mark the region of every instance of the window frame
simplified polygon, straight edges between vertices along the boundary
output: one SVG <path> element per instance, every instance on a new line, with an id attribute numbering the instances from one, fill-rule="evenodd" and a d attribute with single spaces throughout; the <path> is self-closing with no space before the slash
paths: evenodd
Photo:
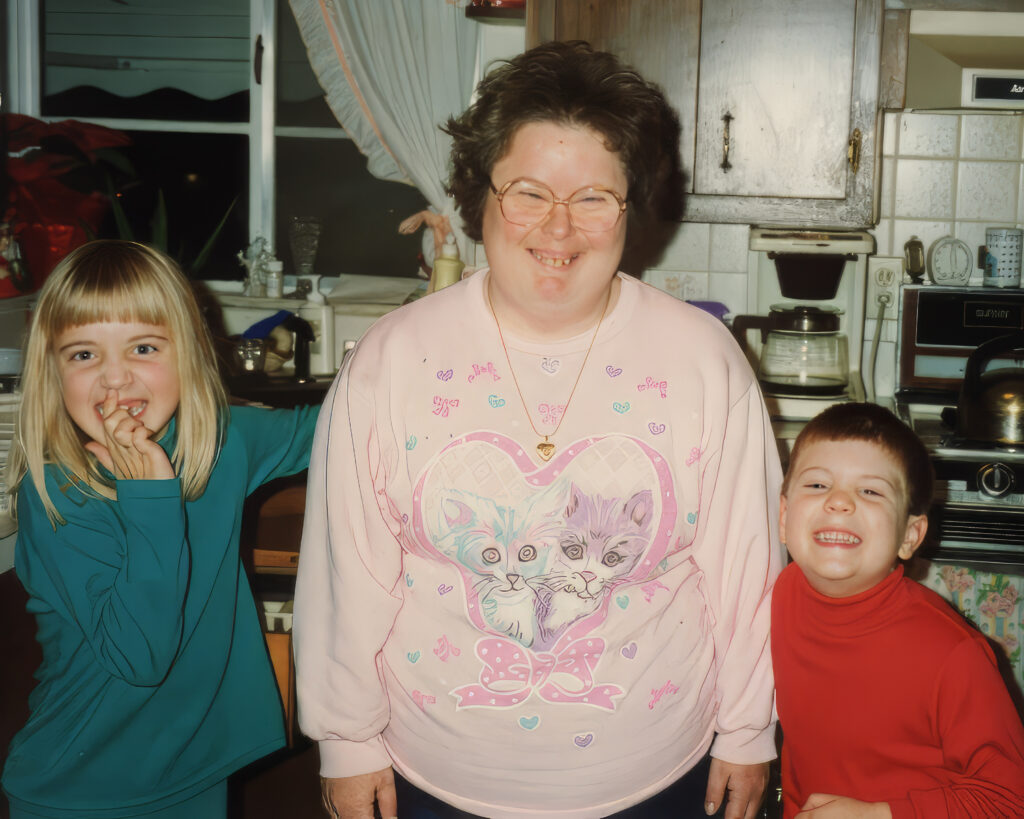
<path id="1" fill-rule="evenodd" d="M 154 120 L 125 118 L 75 117 L 80 121 L 120 130 L 127 130 L 189 133 L 240 134 L 248 137 L 248 205 L 248 239 L 250 243 L 260 236 L 272 242 L 275 235 L 276 175 L 275 138 L 282 137 L 328 139 L 348 139 L 342 127 L 278 127 L 276 121 L 277 51 L 277 22 L 278 0 L 249 0 L 250 20 L 249 122 L 229 122 Z M 6 98 L 0 102 L 0 110 L 19 113 L 47 121 L 60 121 L 61 117 L 41 116 L 42 95 L 43 45 L 41 39 L 41 0 L 7 0 L 6 40 L 8 89 Z M 260 81 L 256 79 L 256 56 L 258 47 L 262 47 Z"/>

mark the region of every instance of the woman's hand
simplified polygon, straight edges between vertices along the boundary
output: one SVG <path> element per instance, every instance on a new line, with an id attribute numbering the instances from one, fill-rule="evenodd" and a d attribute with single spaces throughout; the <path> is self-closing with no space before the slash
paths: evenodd
<path id="1" fill-rule="evenodd" d="M 815 793 L 810 795 L 796 816 L 814 819 L 891 819 L 892 814 L 888 802 L 872 803 L 862 802 L 851 798 L 828 794 Z"/>
<path id="2" fill-rule="evenodd" d="M 705 804 L 706 812 L 710 815 L 714 813 L 722 803 L 728 792 L 724 819 L 753 819 L 763 799 L 768 780 L 769 767 L 768 763 L 760 763 L 745 765 L 731 763 L 712 757 L 708 780 Z"/>
<path id="3" fill-rule="evenodd" d="M 174 469 L 163 449 L 155 442 L 150 439 L 151 432 L 125 409 L 118 406 L 118 394 L 116 390 L 109 390 L 102 405 L 105 436 L 105 445 L 93 440 L 85 444 L 85 448 L 90 452 L 119 480 L 146 479 L 170 479 L 175 477 Z"/>
<path id="4" fill-rule="evenodd" d="M 331 778 L 321 778 L 321 790 L 324 807 L 330 817 L 334 819 L 374 819 L 374 804 L 378 806 L 381 816 L 387 819 L 397 818 L 397 802 L 393 771 L 390 767 L 383 770 L 351 777 Z"/>

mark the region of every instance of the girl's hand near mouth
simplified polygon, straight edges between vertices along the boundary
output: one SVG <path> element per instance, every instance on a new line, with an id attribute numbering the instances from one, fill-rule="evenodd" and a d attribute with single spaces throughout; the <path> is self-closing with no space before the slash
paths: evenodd
<path id="1" fill-rule="evenodd" d="M 176 477 L 174 469 L 163 449 L 155 442 L 150 439 L 151 431 L 125 408 L 118 405 L 118 390 L 109 390 L 102 405 L 103 424 L 106 436 L 106 445 L 91 441 L 84 445 L 118 480 L 153 479 L 168 479 Z"/>

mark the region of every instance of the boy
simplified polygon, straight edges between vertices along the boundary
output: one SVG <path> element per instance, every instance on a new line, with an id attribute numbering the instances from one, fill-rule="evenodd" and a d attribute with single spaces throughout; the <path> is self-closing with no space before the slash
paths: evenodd
<path id="1" fill-rule="evenodd" d="M 783 731 L 782 778 L 785 817 L 919 817 L 1024 817 L 1024 732 L 986 640 L 935 593 L 904 577 L 897 559 L 909 560 L 925 536 L 934 475 L 927 451 L 915 434 L 889 411 L 877 405 L 848 403 L 831 407 L 810 421 L 797 439 L 782 490 L 779 533 L 793 560 L 776 581 L 772 607 L 772 642 L 778 714 Z"/>

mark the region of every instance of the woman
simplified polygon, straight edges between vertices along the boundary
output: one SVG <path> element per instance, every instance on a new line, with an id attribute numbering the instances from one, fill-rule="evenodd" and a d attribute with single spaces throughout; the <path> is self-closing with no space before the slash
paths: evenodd
<path id="1" fill-rule="evenodd" d="M 319 743 L 325 805 L 333 816 L 370 817 L 375 800 L 383 816 L 703 816 L 724 806 L 726 818 L 754 817 L 773 756 L 772 678 L 768 648 L 769 591 L 781 564 L 774 534 L 780 473 L 767 419 L 753 374 L 723 325 L 708 315 L 618 272 L 630 218 L 648 223 L 678 197 L 678 123 L 661 93 L 611 56 L 581 43 L 549 43 L 519 56 L 487 75 L 471 108 L 446 126 L 454 140 L 451 188 L 471 238 L 482 240 L 490 268 L 381 319 L 361 340 L 324 404 L 314 453 L 296 599 L 295 630 L 301 727 Z"/>

